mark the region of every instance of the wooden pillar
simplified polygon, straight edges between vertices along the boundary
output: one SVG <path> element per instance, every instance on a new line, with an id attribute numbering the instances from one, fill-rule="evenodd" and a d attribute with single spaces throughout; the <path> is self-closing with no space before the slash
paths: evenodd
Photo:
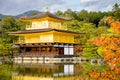
<path id="1" fill-rule="evenodd" d="M 26 47 L 24 47 L 24 53 L 23 53 L 25 56 L 26 52 Z"/>
<path id="2" fill-rule="evenodd" d="M 49 55 L 49 51 L 48 48 L 50 47 L 46 47 L 46 55 Z"/>
<path id="3" fill-rule="evenodd" d="M 54 46 L 52 46 L 52 54 L 54 54 Z"/>
<path id="4" fill-rule="evenodd" d="M 41 52 L 41 47 L 39 45 L 39 56 Z"/>

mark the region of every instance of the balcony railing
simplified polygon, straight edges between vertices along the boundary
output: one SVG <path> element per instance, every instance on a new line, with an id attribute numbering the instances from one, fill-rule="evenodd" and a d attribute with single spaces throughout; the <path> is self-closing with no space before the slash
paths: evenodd
<path id="1" fill-rule="evenodd" d="M 25 57 L 29 56 L 33 56 L 31 57 L 38 56 L 47 56 L 51 57 L 55 56 L 53 57 L 60 55 L 58 54 L 59 52 L 58 51 L 52 52 L 48 52 L 44 51 L 46 52 L 28 52 L 22 53 L 14 54 L 14 56 L 23 56 L 21 57 L 25 56 L 23 57 L 27 56 Z"/>
<path id="2" fill-rule="evenodd" d="M 13 41 L 13 44 L 24 44 L 25 42 L 25 40 L 16 40 L 18 41 Z M 81 41 L 77 40 L 76 39 L 74 43 L 77 44 L 81 44 Z M 35 43 L 39 43 L 37 42 L 32 42 Z"/>
<path id="3" fill-rule="evenodd" d="M 25 43 L 25 40 L 16 40 L 12 42 L 15 44 L 20 44 Z"/>
<path id="4" fill-rule="evenodd" d="M 45 26 L 38 27 L 36 26 L 33 27 L 32 25 L 26 25 L 26 30 L 37 29 L 41 28 L 40 29 L 42 28 L 46 28 Z M 52 25 L 53 26 L 48 25 L 47 28 L 60 29 L 63 30 L 67 30 L 67 27 L 65 26 L 61 26 L 55 27 Z"/>

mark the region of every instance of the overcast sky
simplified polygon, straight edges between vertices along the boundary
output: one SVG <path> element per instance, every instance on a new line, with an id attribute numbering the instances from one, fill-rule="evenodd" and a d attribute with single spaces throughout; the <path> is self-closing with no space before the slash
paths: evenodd
<path id="1" fill-rule="evenodd" d="M 50 11 L 53 12 L 59 10 L 64 11 L 68 9 L 68 8 L 73 10 L 75 11 L 79 11 L 83 9 L 90 11 L 110 11 L 115 3 L 116 3 L 120 4 L 120 0 L 0 0 L 0 13 L 2 14 L 11 15 L 15 15 L 20 14 L 26 11 L 32 10 L 45 11 L 45 9 L 48 5 Z"/>

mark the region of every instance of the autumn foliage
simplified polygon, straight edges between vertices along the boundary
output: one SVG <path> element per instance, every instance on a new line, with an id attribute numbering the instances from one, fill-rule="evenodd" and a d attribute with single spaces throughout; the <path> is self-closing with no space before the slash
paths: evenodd
<path id="1" fill-rule="evenodd" d="M 89 77 L 90 80 L 119 80 L 120 71 L 119 73 L 120 69 L 120 68 L 116 68 L 115 71 L 111 71 L 107 70 L 104 72 L 100 72 L 93 70 L 88 73 Z M 117 75 L 116 76 L 116 74 L 117 74 Z"/>
<path id="2" fill-rule="evenodd" d="M 120 22 L 116 21 L 111 17 L 106 17 L 104 21 L 108 23 L 110 26 L 110 27 L 112 30 L 113 35 L 119 35 L 117 36 L 103 36 L 96 38 L 92 38 L 90 41 L 91 43 L 97 45 L 100 49 L 104 51 L 103 53 L 103 57 L 102 55 L 104 62 L 105 60 L 105 64 L 109 66 L 109 70 L 105 71 L 106 72 L 101 72 L 93 71 L 89 72 L 89 77 L 96 80 L 99 80 L 100 78 L 106 80 L 118 80 L 120 79 L 119 74 L 120 76 L 120 37 L 119 39 L 120 31 Z"/>
<path id="3" fill-rule="evenodd" d="M 113 69 L 114 69 L 116 65 L 120 64 L 120 38 L 119 37 L 109 36 L 101 36 L 103 37 L 95 38 L 91 39 L 90 42 L 96 45 L 101 48 L 101 49 L 105 51 L 104 54 L 104 56 L 103 57 L 106 62 L 106 64 L 110 66 L 112 70 Z M 110 17 L 107 17 L 107 19 L 106 17 L 104 21 L 108 23 L 111 27 L 114 33 L 114 34 L 118 34 L 119 36 L 120 32 L 120 22 L 116 21 Z"/>
<path id="4" fill-rule="evenodd" d="M 115 34 L 120 34 L 120 22 L 119 21 L 115 21 L 112 17 L 106 17 L 104 20 L 104 22 L 108 24 L 112 29 Z"/>

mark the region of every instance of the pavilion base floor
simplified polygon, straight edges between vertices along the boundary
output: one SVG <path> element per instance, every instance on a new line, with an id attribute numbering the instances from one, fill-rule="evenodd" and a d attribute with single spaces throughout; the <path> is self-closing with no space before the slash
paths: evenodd
<path id="1" fill-rule="evenodd" d="M 18 63 L 16 64 L 23 63 L 27 63 L 25 64 L 29 63 L 27 64 L 32 63 L 81 63 L 81 61 L 85 61 L 86 62 L 87 61 L 86 58 L 75 57 L 61 58 L 47 57 L 14 57 L 13 59 L 13 63 Z"/>
<path id="2" fill-rule="evenodd" d="M 68 63 L 75 62 L 74 51 L 74 46 L 77 44 L 65 43 L 59 43 L 56 42 L 52 43 L 31 43 L 19 44 L 15 44 L 13 47 L 17 46 L 18 50 L 18 53 L 13 55 L 14 59 L 13 57 L 13 62 L 16 63 L 65 63 L 63 62 Z M 79 61 L 79 58 L 78 59 Z"/>

